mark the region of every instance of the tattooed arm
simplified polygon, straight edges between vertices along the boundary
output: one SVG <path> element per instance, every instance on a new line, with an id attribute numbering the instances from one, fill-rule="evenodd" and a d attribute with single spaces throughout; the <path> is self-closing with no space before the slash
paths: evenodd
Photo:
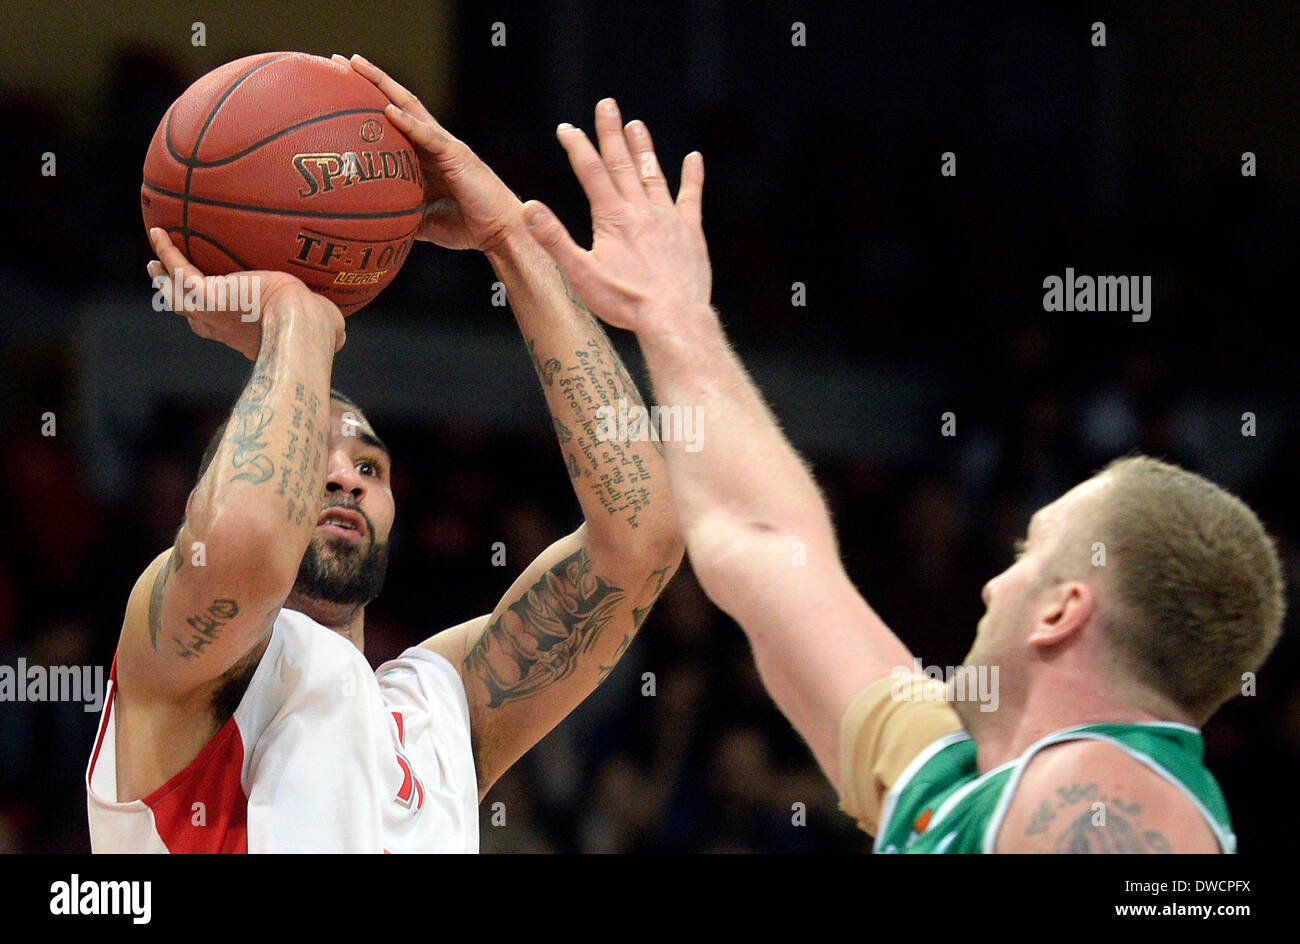
<path id="1" fill-rule="evenodd" d="M 471 727 L 481 795 L 521 755 L 568 714 L 603 680 L 628 647 L 655 599 L 680 562 L 683 551 L 669 501 L 665 465 L 656 440 L 626 441 L 608 437 L 601 420 L 642 399 L 602 329 L 568 288 L 557 268 L 525 232 L 506 237 L 488 256 L 504 285 L 539 377 L 567 471 L 585 519 L 583 526 L 545 551 L 512 586 L 489 618 L 441 634 L 425 644 L 460 666 L 471 705 Z"/>
<path id="2" fill-rule="evenodd" d="M 996 852 L 1085 854 L 1118 853 L 1216 853 L 1221 851 L 1211 829 L 1186 793 L 1115 746 L 1101 741 L 1073 741 L 1045 749 L 1030 762 L 1014 795 L 995 844 Z"/>
<path id="3" fill-rule="evenodd" d="M 135 703 L 185 701 L 223 676 L 260 641 L 291 588 L 317 518 L 323 486 L 329 419 L 329 381 L 334 353 L 341 342 L 343 323 L 337 308 L 288 275 L 267 272 L 246 274 L 261 281 L 260 344 L 251 376 L 235 404 L 212 462 L 191 494 L 175 546 L 155 559 L 137 584 L 129 603 L 118 652 L 118 691 Z M 159 230 L 154 247 L 171 278 L 184 279 L 179 270 L 195 271 Z M 216 318 L 218 313 L 186 313 L 191 319 Z"/>
<path id="4" fill-rule="evenodd" d="M 469 148 L 444 129 L 412 93 L 357 55 L 350 64 L 391 99 L 386 114 L 419 150 L 426 206 L 418 237 L 446 248 L 483 250 L 503 284 L 539 376 L 567 470 L 586 521 L 582 528 L 548 548 L 515 582 L 491 614 L 447 630 L 422 644 L 459 667 L 470 704 L 472 738 L 481 797 L 508 767 L 588 695 L 624 653 L 660 591 L 680 563 L 683 549 L 668 496 L 666 468 L 656 442 L 624 442 L 602 434 L 600 409 L 640 403 L 639 395 L 600 327 L 523 225 L 521 202 Z"/>
<path id="5" fill-rule="evenodd" d="M 609 418 L 643 401 L 602 329 L 568 285 L 556 265 L 526 231 L 520 201 L 466 145 L 448 133 L 409 91 L 356 55 L 350 64 L 391 99 L 387 114 L 419 149 L 426 207 L 418 237 L 451 249 L 483 250 L 501 280 L 539 376 L 569 477 L 585 518 L 583 526 L 545 551 L 511 587 L 492 614 L 447 630 L 423 644 L 459 666 L 470 704 L 472 738 L 481 797 L 505 770 L 589 694 L 624 653 L 660 591 L 681 561 L 683 547 L 669 500 L 666 467 L 657 441 L 623 441 L 607 426 Z M 621 137 L 615 111 L 613 132 Z"/>

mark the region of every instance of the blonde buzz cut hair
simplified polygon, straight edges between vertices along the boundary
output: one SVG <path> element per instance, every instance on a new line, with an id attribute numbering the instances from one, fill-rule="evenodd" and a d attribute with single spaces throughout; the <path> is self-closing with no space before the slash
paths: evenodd
<path id="1" fill-rule="evenodd" d="M 1099 499 L 1087 527 L 1103 544 L 1117 605 L 1103 625 L 1113 651 L 1134 681 L 1172 702 L 1202 724 L 1242 687 L 1244 674 L 1259 669 L 1280 637 L 1285 608 L 1284 583 L 1276 546 L 1253 511 L 1237 497 L 1204 478 L 1172 464 L 1145 456 L 1129 456 L 1112 461 L 1097 476 L 1110 479 L 1110 486 Z"/>

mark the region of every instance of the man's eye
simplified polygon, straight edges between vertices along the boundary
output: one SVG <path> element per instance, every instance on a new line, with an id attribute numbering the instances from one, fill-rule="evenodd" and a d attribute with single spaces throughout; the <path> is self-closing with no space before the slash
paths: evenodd
<path id="1" fill-rule="evenodd" d="M 377 467 L 371 462 L 367 460 L 363 460 L 357 464 L 358 470 L 364 475 L 377 475 L 378 473 Z"/>
<path id="2" fill-rule="evenodd" d="M 1015 559 L 1019 559 L 1027 552 L 1027 542 L 1022 539 L 1018 539 L 1013 542 L 1013 548 Z"/>

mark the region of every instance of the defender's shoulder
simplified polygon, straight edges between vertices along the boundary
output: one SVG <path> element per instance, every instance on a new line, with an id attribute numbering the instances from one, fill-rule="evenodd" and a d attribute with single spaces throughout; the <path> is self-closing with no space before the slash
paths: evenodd
<path id="1" fill-rule="evenodd" d="M 1030 759 L 1015 791 L 997 836 L 995 852 L 1047 853 L 1217 853 L 1221 851 L 1217 838 L 1189 793 L 1110 740 L 1075 739 L 1045 747 Z"/>

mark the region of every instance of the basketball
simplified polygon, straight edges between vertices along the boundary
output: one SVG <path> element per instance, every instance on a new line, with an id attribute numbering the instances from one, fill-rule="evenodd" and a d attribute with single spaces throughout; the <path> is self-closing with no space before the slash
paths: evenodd
<path id="1" fill-rule="evenodd" d="M 146 228 L 163 227 L 197 268 L 211 276 L 245 270 L 276 270 L 293 274 L 349 316 L 372 300 L 391 282 L 408 255 L 421 217 L 422 183 L 417 155 L 409 140 L 384 116 L 387 99 L 373 84 L 347 66 L 324 58 L 296 52 L 275 52 L 238 59 L 213 70 L 191 85 L 166 111 L 152 139 L 144 165 L 141 205 Z"/>

